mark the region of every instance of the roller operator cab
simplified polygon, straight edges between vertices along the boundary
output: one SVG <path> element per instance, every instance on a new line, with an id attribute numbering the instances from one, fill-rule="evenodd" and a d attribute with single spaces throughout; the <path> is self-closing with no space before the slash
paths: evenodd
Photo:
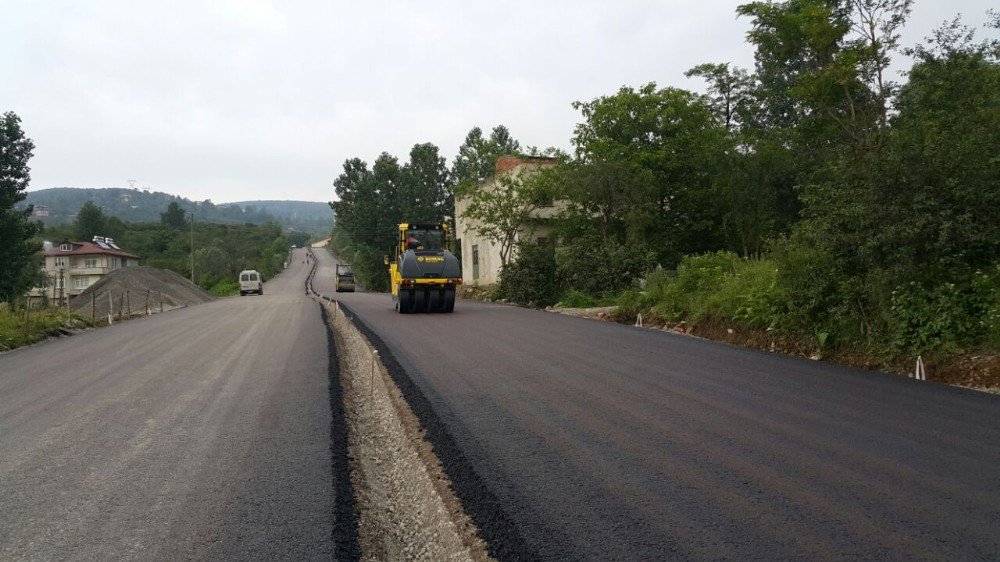
<path id="1" fill-rule="evenodd" d="M 463 282 L 460 261 L 449 249 L 451 241 L 448 226 L 441 224 L 416 224 L 404 223 L 399 225 L 398 240 L 395 251 L 395 259 L 390 262 L 388 255 L 385 260 L 389 268 L 392 295 L 396 310 L 400 313 L 427 312 L 453 312 L 455 303 L 457 286 Z"/>

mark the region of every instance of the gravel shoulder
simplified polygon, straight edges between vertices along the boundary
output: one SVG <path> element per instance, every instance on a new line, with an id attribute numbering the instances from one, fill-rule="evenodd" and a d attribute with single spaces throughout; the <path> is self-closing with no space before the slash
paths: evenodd
<path id="1" fill-rule="evenodd" d="M 335 337 L 348 435 L 348 449 L 358 522 L 358 542 L 363 560 L 490 560 L 486 548 L 470 518 L 466 515 L 429 443 L 423 437 L 423 430 L 390 377 L 374 349 L 346 315 L 333 304 L 325 302 L 327 322 Z"/>

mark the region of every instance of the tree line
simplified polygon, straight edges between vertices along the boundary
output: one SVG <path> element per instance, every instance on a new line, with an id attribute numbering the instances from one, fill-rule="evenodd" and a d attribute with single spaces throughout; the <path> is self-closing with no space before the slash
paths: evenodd
<path id="1" fill-rule="evenodd" d="M 381 257 L 393 244 L 392 225 L 400 220 L 443 220 L 450 216 L 455 194 L 471 198 L 474 217 L 500 235 L 512 218 L 541 199 L 559 200 L 558 241 L 545 248 L 525 243 L 512 250 L 496 296 L 543 307 L 563 299 L 618 303 L 625 312 L 645 311 L 668 321 L 723 320 L 812 340 L 817 346 L 845 345 L 884 354 L 947 353 L 983 345 L 1000 346 L 1000 95 L 1000 41 L 980 39 L 958 19 L 947 22 L 917 46 L 905 47 L 898 41 L 913 4 L 907 0 L 790 0 L 782 2 L 749 2 L 736 10 L 752 24 L 746 39 L 755 52 L 754 69 L 740 69 L 725 61 L 700 64 L 686 73 L 705 81 L 704 93 L 650 83 L 574 104 L 582 119 L 573 132 L 571 155 L 549 150 L 559 164 L 489 195 L 475 189 L 492 171 L 497 155 L 530 153 L 502 125 L 486 137 L 478 127 L 470 132 L 449 170 L 433 145 L 416 145 L 406 164 L 384 153 L 370 169 L 359 159 L 349 160 L 335 183 L 335 244 L 371 287 L 385 287 Z M 913 61 L 902 82 L 893 81 L 889 63 L 901 54 Z M 993 12 L 987 29 L 1000 29 L 1000 15 Z"/>

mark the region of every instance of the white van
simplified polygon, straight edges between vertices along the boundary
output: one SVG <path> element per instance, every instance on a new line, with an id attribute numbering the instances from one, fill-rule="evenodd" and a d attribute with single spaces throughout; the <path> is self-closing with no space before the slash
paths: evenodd
<path id="1" fill-rule="evenodd" d="M 242 296 L 251 293 L 263 294 L 262 281 L 261 275 L 255 270 L 245 270 L 240 273 L 240 295 Z"/>

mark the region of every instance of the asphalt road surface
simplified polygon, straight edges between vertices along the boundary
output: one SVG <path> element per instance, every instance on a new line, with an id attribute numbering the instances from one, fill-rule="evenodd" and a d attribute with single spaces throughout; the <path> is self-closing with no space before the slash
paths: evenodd
<path id="1" fill-rule="evenodd" d="M 1000 559 L 1000 397 L 795 358 L 779 356 L 683 336 L 505 306 L 459 301 L 453 314 L 397 315 L 387 294 L 333 293 L 333 258 L 320 249 L 315 290 L 339 299 L 380 338 L 417 391 L 408 394 L 422 420 L 436 426 L 428 432 L 451 475 L 462 499 L 495 550 L 503 554 L 550 559 L 746 559 L 751 558 Z"/>
<path id="2" fill-rule="evenodd" d="M 331 473 L 331 425 L 327 338 L 318 305 L 303 294 L 305 250 L 299 250 L 289 270 L 265 284 L 264 296 L 232 297 L 47 342 L 0 355 L 0 559 L 329 559 L 333 556 L 334 494 Z"/>

